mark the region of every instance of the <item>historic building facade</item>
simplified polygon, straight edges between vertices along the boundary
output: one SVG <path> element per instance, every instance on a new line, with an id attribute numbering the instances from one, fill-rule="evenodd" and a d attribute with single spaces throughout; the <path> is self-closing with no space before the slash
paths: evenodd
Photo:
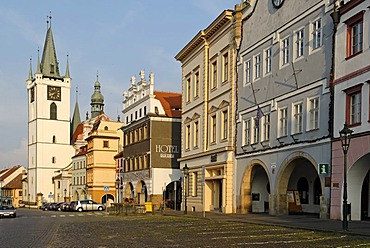
<path id="1" fill-rule="evenodd" d="M 123 132 L 123 151 L 116 156 L 117 164 L 118 198 L 124 201 L 131 201 L 139 204 L 143 204 L 148 201 L 152 202 L 157 207 L 167 198 L 175 204 L 182 198 L 173 196 L 173 194 L 180 191 L 180 182 L 182 175 L 177 160 L 180 156 L 181 102 L 181 94 L 165 92 L 154 91 L 154 73 L 150 73 L 148 82 L 146 81 L 144 71 L 140 71 L 140 78 L 137 84 L 134 75 L 131 79 L 131 85 L 127 92 L 124 92 L 123 107 L 123 120 L 125 124 L 121 129 Z M 181 196 L 181 192 L 177 195 Z"/>
<path id="2" fill-rule="evenodd" d="M 48 198 L 53 192 L 52 178 L 57 170 L 61 170 L 71 163 L 71 158 L 74 154 L 73 148 L 70 144 L 70 98 L 71 78 L 69 72 L 68 60 L 67 62 L 65 75 L 61 76 L 59 72 L 59 65 L 53 38 L 51 23 L 48 26 L 41 62 L 38 58 L 36 72 L 33 76 L 31 64 L 29 75 L 27 82 L 28 105 L 28 187 L 29 201 L 34 204 L 41 204 L 42 198 Z"/>
<path id="3" fill-rule="evenodd" d="M 278 1 L 258 1 L 253 0 L 244 2 L 241 46 L 238 55 L 237 69 L 238 73 L 237 84 L 236 125 L 237 129 L 236 154 L 237 165 L 235 170 L 236 196 L 236 211 L 244 213 L 251 212 L 267 212 L 273 215 L 279 215 L 297 212 L 319 214 L 321 218 L 328 218 L 330 201 L 330 171 L 325 170 L 331 161 L 331 146 L 330 103 L 331 99 L 329 77 L 331 71 L 333 23 L 330 15 L 333 5 L 326 1 L 310 0 L 298 3 L 292 0 Z"/>
<path id="4" fill-rule="evenodd" d="M 369 219 L 370 205 L 370 180 L 369 176 L 370 166 L 370 114 L 369 109 L 370 83 L 369 40 L 369 34 L 370 16 L 368 7 L 370 1 L 358 0 L 342 1 L 342 5 L 339 6 L 337 18 L 338 24 L 335 39 L 335 64 L 334 97 L 335 101 L 334 108 L 334 135 L 332 151 L 332 172 L 331 195 L 331 208 L 330 217 L 333 219 L 342 219 L 343 195 L 344 172 L 347 173 L 348 195 L 348 202 L 351 206 L 351 220 L 360 220 Z M 347 123 L 349 127 L 353 132 L 348 152 L 348 156 L 347 171 L 345 172 L 343 167 L 344 161 L 343 155 L 344 155 L 339 137 L 339 133 L 343 128 L 343 123 Z"/>
<path id="5" fill-rule="evenodd" d="M 182 105 L 182 129 L 181 156 L 179 160 L 182 168 L 186 166 L 190 169 L 187 179 L 185 193 L 187 197 L 187 209 L 194 211 L 219 211 L 225 213 L 233 213 L 233 193 L 234 189 L 233 180 L 234 169 L 235 103 L 235 56 L 236 46 L 234 42 L 235 30 L 235 24 L 233 20 L 233 11 L 225 10 L 205 29 L 201 31 L 176 55 L 176 59 L 182 63 L 182 90 L 183 94 Z"/>

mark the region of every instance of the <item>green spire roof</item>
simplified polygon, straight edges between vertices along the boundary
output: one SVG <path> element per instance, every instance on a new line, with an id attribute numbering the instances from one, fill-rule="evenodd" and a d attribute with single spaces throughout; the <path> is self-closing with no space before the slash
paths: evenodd
<path id="1" fill-rule="evenodd" d="M 69 65 L 69 58 L 68 60 L 69 56 L 68 54 L 67 56 L 67 60 L 66 71 L 65 76 L 66 78 L 70 78 Z"/>
<path id="2" fill-rule="evenodd" d="M 32 58 L 30 58 L 30 65 L 29 72 L 29 76 L 28 80 L 32 81 L 33 80 L 32 65 Z"/>
<path id="3" fill-rule="evenodd" d="M 56 53 L 56 51 L 53 38 L 51 26 L 50 25 L 47 31 L 44 47 L 41 63 L 41 71 L 45 77 L 60 77 L 58 63 Z"/>

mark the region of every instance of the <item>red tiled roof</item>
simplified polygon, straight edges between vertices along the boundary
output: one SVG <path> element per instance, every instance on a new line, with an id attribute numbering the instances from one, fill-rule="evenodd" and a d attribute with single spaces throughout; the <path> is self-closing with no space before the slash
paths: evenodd
<path id="1" fill-rule="evenodd" d="M 83 129 L 84 125 L 82 122 L 78 124 L 74 133 L 73 134 L 72 139 L 72 143 L 74 143 L 77 139 L 79 135 L 83 133 Z"/>
<path id="2" fill-rule="evenodd" d="M 161 103 L 167 116 L 176 118 L 177 117 L 181 117 L 182 99 L 182 94 L 178 93 L 166 92 L 154 91 L 155 98 L 159 100 Z"/>
<path id="3" fill-rule="evenodd" d="M 83 155 L 85 155 L 87 152 L 87 146 L 85 146 L 87 145 L 83 146 L 80 148 L 78 153 L 74 156 L 73 157 L 73 158 L 76 157 Z"/>
<path id="4" fill-rule="evenodd" d="M 0 180 L 3 180 L 9 176 L 13 173 L 20 167 L 22 166 L 18 165 L 17 166 L 13 166 L 12 168 L 7 169 L 7 172 L 6 170 L 3 171 L 6 171 L 1 177 L 0 175 Z"/>
<path id="5" fill-rule="evenodd" d="M 11 181 L 2 188 L 6 189 L 22 189 L 22 174 L 17 175 L 12 181 Z"/>

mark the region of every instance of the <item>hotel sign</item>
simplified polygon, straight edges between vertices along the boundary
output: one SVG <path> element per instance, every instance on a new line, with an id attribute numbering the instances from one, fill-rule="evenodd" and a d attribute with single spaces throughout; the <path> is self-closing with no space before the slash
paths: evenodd
<path id="1" fill-rule="evenodd" d="M 177 145 L 156 145 L 156 152 L 160 154 L 160 158 L 174 158 L 174 155 L 179 153 L 179 149 Z"/>

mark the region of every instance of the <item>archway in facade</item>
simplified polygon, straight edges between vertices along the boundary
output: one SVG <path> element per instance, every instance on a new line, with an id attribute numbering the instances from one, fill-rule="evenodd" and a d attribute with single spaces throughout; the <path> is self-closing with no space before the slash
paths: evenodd
<path id="1" fill-rule="evenodd" d="M 134 188 L 131 182 L 128 182 L 126 185 L 124 192 L 124 202 L 133 202 L 134 196 Z"/>
<path id="2" fill-rule="evenodd" d="M 111 194 L 106 194 L 102 196 L 101 201 L 102 204 L 106 204 L 107 207 L 111 206 L 109 205 L 114 202 L 114 196 Z"/>
<path id="3" fill-rule="evenodd" d="M 353 164 L 348 172 L 348 179 L 347 183 L 348 187 L 348 204 L 351 204 L 351 219 L 354 220 L 368 219 L 370 217 L 369 212 L 369 207 L 370 203 L 369 198 L 370 185 L 369 181 L 370 163 L 370 153 L 369 153 L 359 159 Z"/>
<path id="4" fill-rule="evenodd" d="M 144 204 L 147 200 L 147 188 L 145 182 L 141 180 L 137 184 L 136 190 L 137 194 L 137 203 L 140 204 Z"/>
<path id="5" fill-rule="evenodd" d="M 73 195 L 73 199 L 76 200 L 80 200 L 78 191 L 76 191 L 78 190 L 74 191 Z"/>
<path id="6" fill-rule="evenodd" d="M 268 175 L 266 166 L 259 160 L 252 160 L 247 167 L 242 180 L 241 187 L 241 213 L 258 212 L 269 212 L 269 195 L 271 191 L 269 174 Z"/>
<path id="7" fill-rule="evenodd" d="M 296 152 L 287 157 L 287 158 L 282 164 L 277 177 L 275 191 L 275 210 L 276 214 L 280 215 L 304 213 L 316 214 L 320 214 L 320 198 L 323 192 L 322 185 L 317 169 L 317 164 L 311 156 L 305 153 L 300 152 Z"/>
<path id="8" fill-rule="evenodd" d="M 176 210 L 180 210 L 181 209 L 182 193 L 181 181 L 173 181 L 167 185 L 164 194 L 164 199 L 165 207 L 168 208 Z"/>

